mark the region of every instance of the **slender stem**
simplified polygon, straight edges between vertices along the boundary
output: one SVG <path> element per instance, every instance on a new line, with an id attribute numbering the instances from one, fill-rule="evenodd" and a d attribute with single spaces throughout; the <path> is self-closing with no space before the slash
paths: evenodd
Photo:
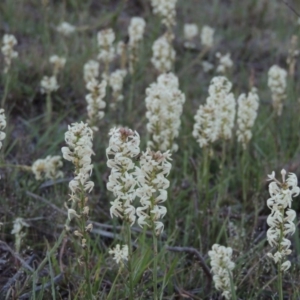
<path id="1" fill-rule="evenodd" d="M 243 196 L 244 207 L 245 209 L 247 194 L 247 170 L 246 166 L 247 162 L 247 152 L 246 154 L 247 149 L 245 149 L 243 150 L 242 159 L 242 186 L 243 192 L 242 190 Z"/>
<path id="2" fill-rule="evenodd" d="M 115 286 L 119 276 L 121 273 L 122 268 L 120 267 L 116 277 L 115 278 L 109 293 L 106 299 L 109 300 L 111 299 L 115 288 Z"/>
<path id="3" fill-rule="evenodd" d="M 52 104 L 51 93 L 49 93 L 51 92 L 47 93 L 46 100 L 46 121 L 47 125 L 51 125 L 52 111 Z"/>
<path id="4" fill-rule="evenodd" d="M 278 271 L 278 286 L 279 300 L 283 300 L 283 296 L 282 283 L 282 275 L 281 266 L 281 262 L 278 262 L 278 267 L 277 265 Z"/>
<path id="5" fill-rule="evenodd" d="M 135 299 L 133 297 L 133 280 L 132 263 L 132 248 L 131 235 L 131 231 L 130 224 L 128 221 L 126 225 L 127 232 L 127 236 L 128 242 L 127 240 L 128 246 L 128 263 L 129 281 L 130 295 L 129 299 L 131 300 Z"/>
<path id="6" fill-rule="evenodd" d="M 206 209 L 208 198 L 208 194 L 209 176 L 209 148 L 206 147 L 202 150 L 204 151 L 204 155 L 203 160 L 204 158 L 203 167 L 203 179 L 202 177 L 203 182 L 203 186 L 205 193 L 205 209 Z"/>
<path id="7" fill-rule="evenodd" d="M 217 209 L 218 208 L 220 204 L 221 200 L 221 196 L 224 195 L 223 181 L 224 177 L 224 168 L 226 156 L 226 140 L 223 140 L 222 149 L 222 154 L 220 166 L 220 172 L 219 189 L 218 197 L 216 205 Z"/>
<path id="8" fill-rule="evenodd" d="M 157 236 L 155 230 L 154 221 L 152 226 L 153 230 L 153 251 L 154 255 L 153 266 L 153 271 L 152 269 L 153 275 L 153 285 L 154 295 L 153 299 L 156 300 L 158 299 L 157 282 L 157 272 L 158 258 L 157 253 L 158 255 L 158 249 Z"/>
<path id="9" fill-rule="evenodd" d="M 129 116 L 132 111 L 133 100 L 134 96 L 135 86 L 135 74 L 134 71 L 131 75 L 131 79 L 132 79 L 130 87 L 130 93 L 128 103 L 128 110 Z"/>
<path id="10" fill-rule="evenodd" d="M 11 77 L 8 72 L 6 75 L 5 85 L 4 92 L 1 104 L 1 107 L 4 108 L 6 100 L 8 94 L 9 86 L 11 78 Z"/>

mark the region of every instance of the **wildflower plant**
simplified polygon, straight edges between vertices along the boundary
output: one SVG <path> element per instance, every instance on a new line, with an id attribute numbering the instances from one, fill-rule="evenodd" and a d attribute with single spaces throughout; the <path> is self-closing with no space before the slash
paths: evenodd
<path id="1" fill-rule="evenodd" d="M 154 14 L 158 15 L 161 19 L 162 24 L 167 25 L 165 26 L 169 29 L 175 24 L 176 10 L 176 6 L 177 0 L 151 0 L 152 9 Z"/>
<path id="2" fill-rule="evenodd" d="M 201 45 L 208 50 L 212 48 L 213 47 L 214 39 L 214 34 L 215 30 L 211 27 L 206 25 L 202 27 L 201 33 L 200 38 L 201 36 Z"/>
<path id="3" fill-rule="evenodd" d="M 4 109 L 0 109 L 0 150 L 2 147 L 2 142 L 5 138 L 6 136 L 5 132 L 2 131 L 6 128 L 6 120 L 5 113 Z"/>
<path id="4" fill-rule="evenodd" d="M 211 271 L 213 274 L 213 280 L 215 284 L 216 289 L 222 292 L 222 296 L 223 296 L 227 299 L 232 299 L 232 292 L 231 285 L 232 271 L 235 267 L 235 263 L 231 261 L 232 257 L 232 248 L 222 246 L 218 244 L 214 244 L 211 251 L 207 252 L 211 260 L 211 267 L 212 267 Z"/>
<path id="5" fill-rule="evenodd" d="M 148 119 L 147 130 L 150 135 L 150 141 L 148 141 L 148 145 L 151 149 L 165 151 L 169 149 L 176 152 L 178 150 L 178 146 L 173 140 L 178 136 L 181 123 L 180 118 L 185 100 L 185 96 L 179 89 L 179 82 L 177 77 L 172 73 L 167 74 L 162 74 L 157 78 L 157 82 L 151 84 L 146 90 L 146 98 L 145 100 L 147 109 L 146 118 Z"/>
<path id="6" fill-rule="evenodd" d="M 298 181 L 297 176 L 293 173 L 289 173 L 286 179 L 286 172 L 283 168 L 281 172 L 282 178 L 282 182 L 279 182 L 275 177 L 275 172 L 273 171 L 271 175 L 268 175 L 270 181 L 269 188 L 270 197 L 267 201 L 267 206 L 271 209 L 271 213 L 267 219 L 267 223 L 270 227 L 267 232 L 267 239 L 271 247 L 275 247 L 275 253 L 268 253 L 269 257 L 274 260 L 278 267 L 278 286 L 279 298 L 283 300 L 282 287 L 282 272 L 285 272 L 291 267 L 291 262 L 285 258 L 293 252 L 290 248 L 292 242 L 287 238 L 291 235 L 295 233 L 296 228 L 294 222 L 297 213 L 291 208 L 293 199 L 291 198 L 298 196 L 300 192 L 300 188 L 298 186 Z"/>
<path id="7" fill-rule="evenodd" d="M 109 86 L 110 86 L 112 90 L 112 94 L 113 100 L 110 104 L 110 105 L 114 110 L 116 107 L 117 102 L 123 101 L 124 97 L 122 93 L 123 87 L 123 83 L 125 78 L 127 74 L 127 71 L 124 69 L 118 69 L 116 70 L 110 74 L 109 79 Z"/>
<path id="8" fill-rule="evenodd" d="M 18 52 L 16 52 L 13 48 L 17 43 L 17 41 L 14 35 L 6 34 L 3 37 L 2 41 L 3 45 L 1 49 L 1 51 L 4 57 L 5 66 L 3 72 L 7 74 L 11 66 L 11 63 L 13 59 L 18 57 Z"/>
<path id="9" fill-rule="evenodd" d="M 93 78 L 87 83 L 86 88 L 91 92 L 86 96 L 87 106 L 88 118 L 87 122 L 91 128 L 95 131 L 99 130 L 98 126 L 98 122 L 103 118 L 105 114 L 103 110 L 106 106 L 106 102 L 103 100 L 106 94 L 106 89 L 107 83 L 105 79 L 103 79 L 100 84 L 96 79 Z"/>
<path id="10" fill-rule="evenodd" d="M 83 255 L 78 258 L 79 265 L 84 265 L 85 269 L 85 283 L 88 288 L 88 293 L 89 297 L 92 297 L 91 283 L 89 265 L 89 233 L 92 229 L 92 224 L 85 224 L 88 220 L 89 216 L 88 194 L 93 190 L 94 182 L 90 180 L 90 177 L 93 169 L 93 165 L 91 161 L 91 157 L 94 153 L 92 149 L 93 131 L 88 125 L 82 122 L 80 123 L 74 123 L 68 126 L 68 130 L 65 134 L 65 140 L 68 146 L 61 149 L 65 160 L 71 161 L 74 165 L 75 169 L 74 173 L 75 177 L 70 181 L 69 186 L 71 192 L 70 196 L 70 200 L 72 203 L 71 208 L 68 209 L 68 218 L 70 222 L 74 218 L 78 220 L 79 226 L 78 230 L 74 230 L 74 235 L 80 239 L 83 251 Z"/>
<path id="11" fill-rule="evenodd" d="M 10 77 L 9 71 L 11 67 L 12 60 L 18 57 L 18 52 L 14 50 L 14 46 L 18 43 L 14 35 L 6 34 L 3 37 L 1 51 L 4 57 L 4 67 L 3 72 L 6 76 L 5 77 L 5 81 L 4 92 L 2 100 L 1 105 L 4 108 L 8 92 L 10 80 L 11 80 L 11 75 Z"/>
<path id="12" fill-rule="evenodd" d="M 248 95 L 244 94 L 240 95 L 237 101 L 238 105 L 237 118 L 237 138 L 238 142 L 242 144 L 244 150 L 246 149 L 248 144 L 252 137 L 252 132 L 251 130 L 253 126 L 257 116 L 257 112 L 259 105 L 259 98 L 257 94 L 256 88 L 252 88 Z"/>
<path id="13" fill-rule="evenodd" d="M 193 41 L 198 34 L 198 28 L 197 24 L 192 23 L 188 23 L 184 24 L 184 40 L 185 38 L 184 47 L 191 49 L 195 48 L 195 44 L 194 41 Z"/>
<path id="14" fill-rule="evenodd" d="M 134 205 L 133 207 L 133 202 L 136 196 L 135 188 L 137 184 L 136 179 L 133 174 L 135 167 L 133 160 L 140 152 L 139 143 L 140 145 L 140 138 L 137 132 L 132 131 L 131 129 L 121 128 L 112 128 L 109 134 L 110 136 L 109 145 L 106 151 L 107 159 L 108 157 L 107 166 L 112 170 L 107 185 L 107 189 L 113 193 L 116 198 L 112 203 L 111 201 L 110 215 L 122 219 L 126 225 L 128 250 L 128 263 L 129 279 L 130 299 L 133 299 L 133 279 L 131 259 L 132 259 L 131 226 L 136 222 L 136 213 Z"/>
<path id="15" fill-rule="evenodd" d="M 107 29 L 105 29 L 98 32 L 97 37 L 98 44 L 100 51 L 98 56 L 98 60 L 104 64 L 104 73 L 107 77 L 108 76 L 109 70 L 109 65 L 111 61 L 115 58 L 115 49 L 113 44 L 115 40 L 115 35 L 114 31 L 110 28 Z"/>
<path id="16" fill-rule="evenodd" d="M 165 73 L 171 71 L 173 68 L 174 61 L 175 59 L 176 53 L 170 42 L 170 40 L 167 36 L 166 34 L 156 40 L 153 45 L 152 48 L 153 56 L 152 54 L 151 62 L 155 68 L 159 73 Z"/>
<path id="17" fill-rule="evenodd" d="M 36 180 L 49 179 L 53 180 L 64 177 L 63 176 L 63 172 L 59 170 L 63 165 L 62 161 L 61 160 L 61 156 L 48 156 L 44 159 L 39 159 L 37 160 L 33 163 L 31 168 Z"/>
<path id="18" fill-rule="evenodd" d="M 59 24 L 56 28 L 57 31 L 63 35 L 67 37 L 68 36 L 72 35 L 76 30 L 76 27 L 67 22 L 63 22 Z"/>
<path id="19" fill-rule="evenodd" d="M 268 74 L 268 85 L 271 91 L 272 95 L 272 102 L 273 108 L 277 116 L 281 116 L 283 107 L 283 102 L 286 98 L 286 94 L 287 80 L 286 82 L 287 75 L 287 71 L 280 67 L 276 65 L 274 65 L 269 69 Z"/>
<path id="20" fill-rule="evenodd" d="M 226 75 L 233 66 L 233 62 L 231 58 L 231 54 L 230 53 L 226 53 L 225 55 L 220 54 L 222 53 L 217 52 L 216 55 L 219 61 L 218 64 L 216 71 L 218 73 Z"/>
<path id="21" fill-rule="evenodd" d="M 100 65 L 98 61 L 92 60 L 90 60 L 86 63 L 85 64 L 83 70 L 84 76 L 84 80 L 86 84 L 93 79 L 97 79 L 99 76 L 99 69 Z"/>
<path id="22" fill-rule="evenodd" d="M 13 223 L 13 229 L 10 233 L 15 235 L 15 249 L 16 253 L 19 253 L 21 248 L 22 239 L 26 236 L 26 231 L 22 230 L 26 227 L 29 227 L 29 223 L 25 222 L 23 218 L 22 218 L 19 217 L 15 219 Z"/>
<path id="23" fill-rule="evenodd" d="M 137 64 L 138 60 L 138 56 L 139 52 L 140 44 L 142 41 L 145 29 L 146 23 L 144 19 L 140 17 L 132 17 L 130 23 L 128 30 L 129 38 L 129 50 L 130 54 L 129 59 L 129 69 L 131 74 L 134 73 L 135 65 Z"/>

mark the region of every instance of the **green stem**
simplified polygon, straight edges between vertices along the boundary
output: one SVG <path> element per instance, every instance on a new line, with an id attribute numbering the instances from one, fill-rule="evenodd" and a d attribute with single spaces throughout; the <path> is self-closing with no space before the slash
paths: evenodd
<path id="1" fill-rule="evenodd" d="M 129 299 L 131 300 L 135 299 L 133 297 L 133 284 L 132 259 L 132 249 L 131 234 L 131 230 L 129 222 L 127 222 L 126 227 L 127 231 L 128 255 L 128 263 L 129 281 L 130 295 Z"/>
<path id="2" fill-rule="evenodd" d="M 158 255 L 158 246 L 157 237 L 156 235 L 154 222 L 152 222 L 153 234 L 153 250 L 154 254 L 153 267 L 153 271 L 152 269 L 153 275 L 153 285 L 154 295 L 153 299 L 156 300 L 158 299 L 157 282 L 157 272 L 158 258 L 157 253 Z"/>
<path id="3" fill-rule="evenodd" d="M 134 72 L 131 76 L 132 81 L 131 83 L 130 90 L 130 94 L 128 102 L 128 114 L 130 115 L 132 111 L 133 100 L 134 96 L 135 86 L 135 74 Z"/>
<path id="4" fill-rule="evenodd" d="M 122 268 L 120 267 L 118 272 L 117 276 L 116 276 L 111 288 L 109 293 L 106 299 L 109 300 L 111 299 L 115 288 L 115 286 L 119 276 L 121 273 Z"/>
<path id="5" fill-rule="evenodd" d="M 52 104 L 51 93 L 49 93 L 51 92 L 47 93 L 46 100 L 46 121 L 47 125 L 51 126 L 52 110 Z"/>
<path id="6" fill-rule="evenodd" d="M 283 300 L 283 296 L 282 283 L 282 275 L 281 266 L 281 262 L 279 263 L 278 261 L 278 286 L 279 300 Z"/>
<path id="7" fill-rule="evenodd" d="M 247 161 L 247 152 L 246 154 L 247 149 L 245 149 L 244 151 L 243 149 L 242 160 L 242 186 L 243 192 L 242 190 L 243 196 L 244 208 L 245 208 L 247 196 L 247 167 L 246 169 Z"/>
<path id="8" fill-rule="evenodd" d="M 222 154 L 220 166 L 220 172 L 219 189 L 218 197 L 216 205 L 217 209 L 218 208 L 220 204 L 222 195 L 224 195 L 224 189 L 223 185 L 224 177 L 224 168 L 226 156 L 226 140 L 223 140 L 222 149 Z"/>
<path id="9" fill-rule="evenodd" d="M 208 192 L 209 178 L 209 164 L 210 166 L 209 157 L 209 148 L 206 147 L 202 150 L 204 151 L 204 155 L 203 160 L 204 158 L 203 167 L 203 179 L 202 177 L 203 182 L 203 186 L 205 193 L 205 211 L 207 207 L 208 196 Z"/>
<path id="10" fill-rule="evenodd" d="M 8 72 L 6 75 L 5 85 L 4 92 L 1 104 L 1 107 L 4 108 L 6 100 L 8 94 L 9 86 L 11 78 L 11 77 Z"/>

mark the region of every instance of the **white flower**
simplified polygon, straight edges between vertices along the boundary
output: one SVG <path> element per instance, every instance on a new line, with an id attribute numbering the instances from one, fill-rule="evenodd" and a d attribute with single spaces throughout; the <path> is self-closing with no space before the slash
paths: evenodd
<path id="1" fill-rule="evenodd" d="M 148 147 L 157 150 L 165 151 L 169 149 L 172 151 L 176 151 L 179 147 L 174 143 L 174 139 L 178 136 L 181 123 L 180 118 L 185 100 L 185 96 L 179 89 L 179 84 L 178 79 L 172 72 L 167 74 L 163 74 L 158 77 L 156 83 L 152 83 L 149 88 L 146 89 L 146 98 L 145 100 L 147 109 L 146 116 L 148 120 L 147 129 L 151 136 L 151 140 L 148 144 Z"/>
<path id="2" fill-rule="evenodd" d="M 103 100 L 106 94 L 106 88 L 107 84 L 106 80 L 102 80 L 101 84 L 94 78 L 93 78 L 87 83 L 86 88 L 91 92 L 85 97 L 88 105 L 87 104 L 88 119 L 87 121 L 94 131 L 98 130 L 97 122 L 100 120 L 104 117 L 104 113 L 103 109 L 106 107 L 106 103 Z"/>
<path id="3" fill-rule="evenodd" d="M 94 154 L 92 148 L 93 130 L 87 125 L 82 122 L 80 123 L 74 123 L 68 126 L 68 130 L 65 134 L 65 140 L 68 146 L 62 148 L 63 157 L 67 160 L 72 162 L 75 167 L 75 177 L 69 184 L 72 193 L 70 198 L 75 199 L 73 196 L 79 191 L 84 191 L 91 192 L 94 184 L 89 180 L 93 167 L 91 163 L 91 155 Z"/>
<path id="4" fill-rule="evenodd" d="M 133 176 L 134 166 L 132 159 L 139 154 L 140 150 L 139 148 L 140 140 L 138 133 L 129 129 L 121 128 L 113 128 L 109 134 L 111 137 L 109 141 L 109 146 L 106 150 L 106 153 L 108 160 L 106 165 L 112 169 L 107 185 L 107 189 L 112 192 L 116 198 L 111 204 L 110 212 L 111 216 L 115 216 L 121 218 L 123 218 L 132 225 L 135 223 L 136 218 L 135 213 L 135 208 L 131 205 L 136 196 L 135 188 L 136 184 L 136 178 Z"/>
<path id="5" fill-rule="evenodd" d="M 4 109 L 0 109 L 0 149 L 2 148 L 2 140 L 4 140 L 6 136 L 6 134 L 2 131 L 1 130 L 4 130 L 6 126 L 6 118 L 4 112 L 5 112 Z"/>
<path id="6" fill-rule="evenodd" d="M 218 244 L 214 244 L 211 251 L 208 252 L 209 257 L 210 255 L 212 269 L 211 270 L 213 274 L 213 280 L 215 284 L 216 289 L 223 292 L 222 295 L 227 299 L 231 299 L 231 290 L 230 277 L 232 277 L 232 271 L 235 267 L 235 263 L 231 261 L 232 253 L 232 248 L 228 247 L 227 248 Z"/>
<path id="7" fill-rule="evenodd" d="M 300 189 L 298 186 L 298 179 L 294 173 L 289 173 L 286 180 L 286 170 L 281 170 L 282 178 L 282 183 L 275 178 L 275 174 L 274 170 L 271 175 L 268 175 L 269 180 L 273 180 L 269 185 L 269 192 L 271 197 L 267 201 L 267 206 L 271 209 L 271 213 L 267 219 L 267 223 L 270 227 L 267 232 L 267 239 L 270 245 L 277 248 L 277 252 L 273 255 L 272 253 L 268 253 L 268 256 L 273 259 L 275 263 L 281 264 L 281 271 L 287 271 L 291 265 L 291 263 L 285 259 L 291 252 L 290 248 L 291 244 L 290 240 L 286 238 L 289 234 L 294 234 L 295 228 L 294 220 L 296 217 L 296 212 L 291 209 L 292 197 L 295 197 L 299 195 Z"/>
<path id="8" fill-rule="evenodd" d="M 151 0 L 151 4 L 153 9 L 153 13 L 159 15 L 162 19 L 162 23 L 169 27 L 175 24 L 176 9 L 175 11 L 177 0 Z"/>
<path id="9" fill-rule="evenodd" d="M 246 96 L 245 94 L 241 94 L 237 101 L 238 102 L 237 123 L 238 127 L 237 132 L 237 136 L 238 142 L 242 143 L 244 149 L 246 149 L 247 145 L 252 137 L 252 133 L 251 130 L 254 124 L 255 120 L 257 116 L 257 112 L 259 104 L 259 99 L 255 89 L 254 89 Z"/>
<path id="10" fill-rule="evenodd" d="M 226 77 L 222 76 L 212 78 L 209 88 L 209 96 L 206 101 L 206 105 L 200 105 L 195 117 L 195 122 L 193 131 L 193 135 L 196 139 L 201 147 L 206 147 L 215 141 L 219 138 L 224 139 L 230 139 L 232 136 L 232 130 L 234 126 L 235 112 L 235 100 L 233 94 L 229 93 L 231 89 L 232 85 Z"/>
<path id="11" fill-rule="evenodd" d="M 60 72 L 59 71 L 63 69 L 65 65 L 66 61 L 66 58 L 57 56 L 58 55 L 54 55 L 50 57 L 49 60 L 50 63 L 53 64 L 53 74 L 56 75 Z"/>
<path id="12" fill-rule="evenodd" d="M 217 51 L 216 56 L 219 60 L 219 64 L 216 70 L 217 73 L 221 73 L 224 74 L 230 69 L 233 67 L 233 60 L 232 62 L 230 53 L 223 55 Z"/>
<path id="13" fill-rule="evenodd" d="M 32 172 L 34 173 L 36 180 L 49 179 L 55 180 L 56 179 L 63 177 L 63 175 L 62 171 L 59 171 L 59 168 L 61 168 L 63 164 L 61 160 L 61 156 L 48 156 L 44 159 L 39 159 L 34 162 L 31 168 L 32 168 Z"/>
<path id="14" fill-rule="evenodd" d="M 122 101 L 124 97 L 122 94 L 123 84 L 124 79 L 127 73 L 127 71 L 125 70 L 117 69 L 117 70 L 111 73 L 109 77 L 109 86 L 112 88 L 113 96 L 116 102 L 117 101 Z"/>
<path id="15" fill-rule="evenodd" d="M 201 33 L 201 44 L 205 47 L 209 49 L 213 46 L 213 38 L 214 32 L 215 30 L 209 26 L 205 25 L 206 26 L 203 26 Z"/>
<path id="16" fill-rule="evenodd" d="M 66 22 L 62 22 L 59 26 L 56 27 L 56 30 L 60 33 L 65 36 L 69 36 L 70 35 L 76 31 L 76 27 Z"/>
<path id="17" fill-rule="evenodd" d="M 13 223 L 14 223 L 13 230 L 12 229 L 11 234 L 20 235 L 21 231 L 22 231 L 23 227 L 27 227 L 31 226 L 29 224 L 25 222 L 23 218 L 16 218 Z"/>
<path id="18" fill-rule="evenodd" d="M 197 24 L 192 23 L 192 24 L 190 23 L 186 23 L 188 24 L 184 24 L 184 38 L 188 40 L 191 40 L 197 36 L 198 32 L 198 28 Z"/>
<path id="19" fill-rule="evenodd" d="M 100 51 L 98 57 L 99 60 L 104 62 L 107 63 L 111 62 L 114 59 L 115 55 L 115 50 L 113 46 L 113 43 L 115 39 L 115 35 L 114 31 L 110 28 L 109 29 L 105 29 L 98 32 L 97 36 L 98 44 Z"/>
<path id="20" fill-rule="evenodd" d="M 40 84 L 41 84 L 41 93 L 47 93 L 45 94 L 51 93 L 55 91 L 59 88 L 59 86 L 57 82 L 56 76 L 50 76 L 52 77 L 44 76 Z"/>
<path id="21" fill-rule="evenodd" d="M 129 40 L 129 45 L 134 44 L 142 40 L 146 24 L 145 20 L 143 18 L 139 17 L 132 17 L 130 21 L 130 24 L 128 28 Z"/>
<path id="22" fill-rule="evenodd" d="M 162 73 L 168 72 L 172 69 L 176 54 L 176 53 L 166 36 L 167 35 L 163 35 L 155 41 L 152 47 L 153 54 L 151 60 L 152 63 L 156 70 Z"/>
<path id="23" fill-rule="evenodd" d="M 286 88 L 287 84 L 286 80 L 287 76 L 287 71 L 283 69 L 276 65 L 274 65 L 269 69 L 268 74 L 268 85 L 271 91 L 272 95 L 272 104 L 274 109 L 278 116 L 282 115 L 283 101 L 286 97 Z"/>
<path id="24" fill-rule="evenodd" d="M 160 151 L 154 152 L 147 148 L 147 151 L 142 153 L 140 160 L 140 167 L 136 167 L 134 175 L 136 176 L 138 183 L 138 187 L 136 194 L 140 199 L 141 206 L 136 209 L 136 211 L 138 218 L 138 224 L 142 227 L 145 225 L 150 227 L 148 220 L 151 220 L 157 235 L 161 234 L 164 228 L 164 226 L 161 220 L 167 212 L 166 207 L 157 204 L 160 204 L 167 200 L 167 192 L 166 190 L 169 186 L 169 182 L 166 178 L 170 172 L 171 166 L 170 160 L 171 160 L 169 151 L 162 153 Z"/>
<path id="25" fill-rule="evenodd" d="M 185 41 L 184 42 L 184 46 L 187 48 L 195 48 L 195 44 L 193 41 L 193 40 L 198 34 L 198 28 L 197 24 L 192 24 L 186 23 L 188 24 L 184 24 L 184 37 Z"/>
<path id="26" fill-rule="evenodd" d="M 87 83 L 93 79 L 97 79 L 97 78 L 99 75 L 99 63 L 97 61 L 93 60 L 89 60 L 84 66 L 84 81 Z"/>
<path id="27" fill-rule="evenodd" d="M 123 263 L 123 260 L 128 260 L 128 256 L 129 252 L 128 251 L 128 247 L 127 245 L 123 245 L 122 249 L 121 249 L 119 244 L 117 244 L 115 248 L 109 250 L 109 254 L 113 255 L 113 259 L 115 260 L 118 265 L 120 262 Z"/>
<path id="28" fill-rule="evenodd" d="M 4 73 L 7 73 L 10 68 L 12 59 L 18 57 L 18 52 L 14 51 L 13 48 L 17 43 L 17 41 L 14 35 L 6 34 L 5 34 L 2 41 L 3 43 L 3 45 L 1 49 L 2 53 L 4 56 L 4 60 L 5 64 Z"/>

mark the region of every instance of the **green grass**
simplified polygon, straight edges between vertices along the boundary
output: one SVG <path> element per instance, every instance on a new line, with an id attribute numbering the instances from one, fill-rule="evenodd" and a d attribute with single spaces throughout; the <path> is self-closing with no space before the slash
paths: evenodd
<path id="1" fill-rule="evenodd" d="M 179 136 L 176 140 L 180 149 L 172 155 L 172 170 L 169 176 L 170 184 L 168 200 L 165 204 L 168 211 L 164 219 L 165 230 L 158 242 L 158 299 L 222 299 L 194 251 L 198 251 L 209 267 L 208 252 L 215 242 L 233 248 L 233 260 L 236 264 L 233 276 L 237 299 L 277 299 L 276 267 L 266 254 L 270 249 L 266 239 L 268 209 L 265 203 L 269 197 L 266 178 L 273 170 L 278 174 L 282 168 L 300 175 L 299 67 L 294 77 L 288 79 L 288 95 L 281 118 L 272 117 L 271 94 L 267 86 L 267 71 L 275 63 L 287 69 L 286 59 L 290 37 L 294 34 L 299 36 L 300 26 L 296 24 L 297 16 L 281 1 L 208 1 L 178 0 L 174 44 L 177 53 L 174 72 L 179 78 L 180 88 L 186 95 Z M 46 7 L 38 0 L 8 0 L 0 2 L 0 34 L 10 33 L 17 37 L 19 57 L 12 62 L 10 84 L 5 107 L 7 120 L 6 137 L 0 156 L 0 220 L 3 224 L 0 230 L 0 296 L 7 299 L 86 299 L 87 286 L 84 281 L 83 268 L 76 262 L 82 251 L 79 240 L 69 233 L 56 251 L 50 255 L 50 251 L 63 229 L 66 218 L 64 204 L 69 198 L 68 183 L 73 175 L 73 165 L 64 160 L 64 180 L 56 182 L 37 182 L 32 174 L 7 165 L 31 165 L 35 160 L 51 155 L 61 155 L 61 147 L 65 146 L 64 135 L 69 124 L 87 120 L 85 96 L 87 92 L 83 79 L 83 65 L 90 59 L 96 59 L 98 52 L 96 36 L 99 30 L 110 27 L 116 32 L 117 40 L 126 40 L 130 18 L 135 15 L 145 18 L 147 26 L 135 76 L 127 75 L 123 91 L 125 97 L 115 112 L 107 108 L 93 141 L 95 154 L 92 158 L 94 166 L 92 178 L 96 186 L 89 196 L 90 221 L 95 222 L 90 241 L 89 271 L 93 295 L 98 299 L 106 299 L 119 270 L 108 251 L 117 244 L 126 243 L 125 231 L 120 220 L 110 218 L 109 210 L 113 195 L 105 189 L 110 170 L 106 165 L 106 150 L 109 140 L 108 131 L 116 125 L 122 125 L 138 131 L 141 137 L 141 149 L 146 150 L 148 135 L 146 127 L 145 89 L 156 80 L 157 74 L 150 62 L 152 43 L 165 31 L 157 16 L 152 15 L 150 1 L 50 1 Z M 200 62 L 192 64 L 199 52 L 183 49 L 183 23 L 192 23 L 215 27 L 215 45 L 204 59 L 216 64 L 215 53 L 219 51 L 223 54 L 230 52 L 235 66 L 227 77 L 232 81 L 234 97 L 249 90 L 249 78 L 253 76 L 260 98 L 260 107 L 246 159 L 246 177 L 242 172 L 242 149 L 234 137 L 227 145 L 224 173 L 220 176 L 222 145 L 220 141 L 213 145 L 213 154 L 210 158 L 208 195 L 202 188 L 203 160 L 204 154 L 192 135 L 195 114 L 200 104 L 205 104 L 210 79 L 217 74 L 203 72 Z M 132 263 L 134 290 L 134 299 L 153 299 L 152 269 L 153 263 L 152 236 L 135 225 L 132 231 L 133 254 Z M 39 83 L 43 76 L 52 74 L 49 57 L 54 54 L 66 56 L 67 63 L 58 80 L 59 90 L 52 94 L 53 113 L 51 126 L 45 125 L 46 97 L 39 92 Z M 292 239 L 291 269 L 283 277 L 283 290 L 285 299 L 296 299 L 300 298 L 299 279 L 299 227 Z M 13 221 L 20 216 L 29 224 L 18 255 L 14 252 L 14 237 L 11 233 Z M 128 269 L 126 265 L 115 283 L 111 299 L 129 299 Z M 75 35 L 64 38 L 54 28 L 63 20 L 81 28 Z M 47 259 L 45 267 L 33 278 L 31 270 L 37 268 L 43 259 Z M 5 76 L 0 73 L 0 100 L 4 92 Z M 299 196 L 293 202 L 293 208 L 300 213 Z M 246 201 L 243 201 L 242 181 L 247 185 Z M 111 64 L 111 72 L 119 67 L 119 60 Z M 109 104 L 112 96 L 108 91 L 105 101 Z M 235 230 L 234 236 L 229 230 L 233 223 Z M 186 247 L 175 252 L 171 247 Z M 76 222 L 71 222 L 72 230 L 76 228 Z M 132 111 L 127 108 L 132 100 Z M 200 42 L 196 47 L 200 51 Z"/>

